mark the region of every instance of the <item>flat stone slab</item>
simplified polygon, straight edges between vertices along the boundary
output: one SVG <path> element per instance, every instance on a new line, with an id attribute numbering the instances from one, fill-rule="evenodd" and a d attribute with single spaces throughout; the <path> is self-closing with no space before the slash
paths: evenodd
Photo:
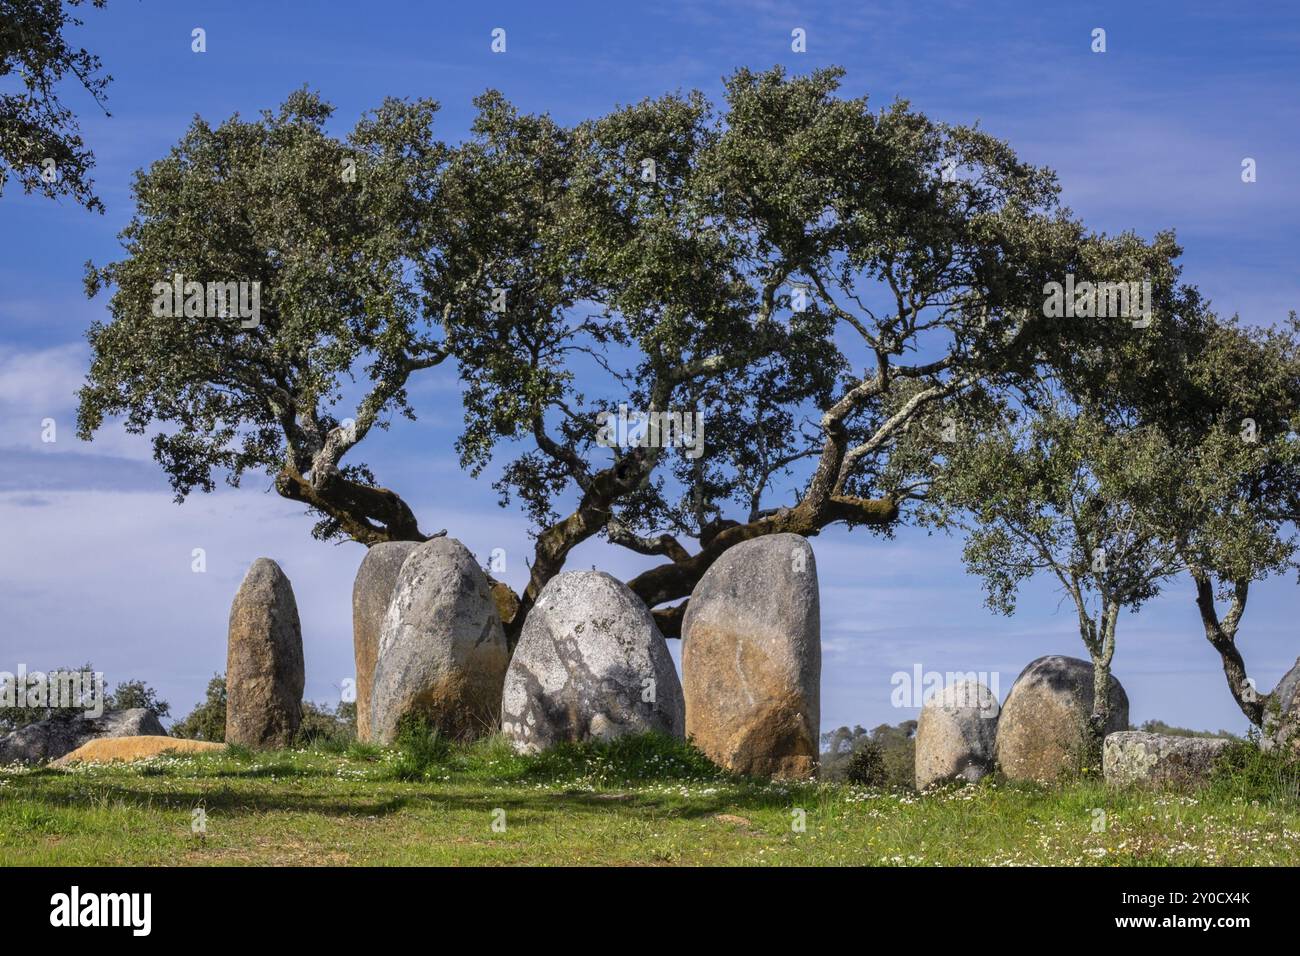
<path id="1" fill-rule="evenodd" d="M 1106 782 L 1119 786 L 1135 784 L 1149 786 L 1192 786 L 1203 783 L 1208 779 L 1216 757 L 1232 742 L 1225 738 L 1190 737 L 1156 734 L 1139 731 L 1121 731 L 1106 736 L 1103 747 L 1103 769 Z"/>

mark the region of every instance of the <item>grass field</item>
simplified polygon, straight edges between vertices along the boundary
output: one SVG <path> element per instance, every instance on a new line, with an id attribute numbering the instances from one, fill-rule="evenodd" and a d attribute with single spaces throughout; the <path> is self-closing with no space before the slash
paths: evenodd
<path id="1" fill-rule="evenodd" d="M 70 770 L 0 768 L 0 854 L 7 865 L 440 864 L 789 865 L 1295 865 L 1300 859 L 1300 805 L 1293 799 L 1259 801 L 1222 786 L 1195 794 L 1113 791 L 1098 781 L 1054 789 L 996 782 L 919 794 L 828 783 L 784 785 L 726 777 L 688 746 L 642 737 L 607 746 L 570 747 L 529 759 L 516 756 L 498 739 L 458 748 L 439 743 L 414 752 L 357 746 L 256 753 L 241 750 Z M 206 833 L 191 832 L 200 808 Z"/>

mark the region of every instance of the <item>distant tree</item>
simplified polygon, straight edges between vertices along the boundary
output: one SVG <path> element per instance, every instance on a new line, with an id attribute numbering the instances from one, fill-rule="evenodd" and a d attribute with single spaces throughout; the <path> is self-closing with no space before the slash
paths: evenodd
<path id="1" fill-rule="evenodd" d="M 1220 738 L 1235 740 L 1242 738 L 1226 730 L 1212 731 L 1200 731 L 1171 725 L 1159 720 L 1152 719 L 1143 722 L 1138 729 L 1144 732 L 1172 736 Z"/>
<path id="2" fill-rule="evenodd" d="M 846 780 L 866 785 L 908 788 L 912 786 L 914 767 L 916 720 L 908 720 L 896 725 L 882 724 L 869 731 L 856 724 L 851 730 L 846 725 L 821 736 L 828 749 L 822 754 L 820 776 L 828 780 Z"/>
<path id="3" fill-rule="evenodd" d="M 210 681 L 207 687 L 204 701 L 199 704 L 182 720 L 174 725 L 171 732 L 173 736 L 215 742 L 224 742 L 226 719 L 227 699 L 225 678 L 223 674 L 216 674 Z"/>
<path id="4" fill-rule="evenodd" d="M 829 732 L 825 732 L 820 735 L 823 748 L 827 754 L 837 755 L 852 749 L 853 734 L 846 725 Z"/>
<path id="5" fill-rule="evenodd" d="M 101 703 L 104 711 L 137 708 L 149 709 L 160 720 L 169 717 L 170 709 L 168 702 L 159 700 L 157 692 L 142 681 L 135 680 L 119 683 L 114 691 L 108 693 L 104 688 L 82 678 L 96 674 L 93 665 L 88 663 L 79 668 L 60 667 L 44 674 L 46 687 L 57 686 L 67 677 L 77 677 L 79 682 L 75 685 L 79 691 L 79 698 L 69 706 L 54 706 L 51 700 L 46 706 L 30 707 L 14 707 L 0 706 L 0 733 L 8 732 L 31 723 L 52 718 L 71 719 L 81 717 Z M 12 693 L 9 686 L 14 678 L 7 678 L 0 685 L 0 700 L 7 700 Z M 97 701 L 96 696 L 101 694 L 103 699 Z"/>
<path id="6" fill-rule="evenodd" d="M 106 699 L 106 709 L 119 710 L 142 708 L 147 709 L 160 720 L 168 718 L 170 714 L 170 705 L 165 701 L 160 700 L 156 691 L 138 679 L 120 683 Z"/>
<path id="7" fill-rule="evenodd" d="M 15 77 L 0 94 L 0 194 L 11 175 L 27 193 L 38 192 L 50 197 L 68 195 L 87 209 L 104 212 L 89 175 L 95 157 L 82 140 L 75 114 L 61 99 L 58 87 L 66 77 L 73 77 L 102 109 L 110 76 L 100 75 L 101 60 L 83 48 L 71 46 L 65 31 L 83 24 L 72 12 L 87 0 L 0 0 L 0 78 Z M 107 0 L 88 0 L 93 7 L 102 8 Z"/>
<path id="8" fill-rule="evenodd" d="M 871 738 L 884 744 L 890 744 L 910 740 L 915 737 L 918 721 L 909 719 L 897 725 L 881 724 L 871 730 L 870 734 Z"/>

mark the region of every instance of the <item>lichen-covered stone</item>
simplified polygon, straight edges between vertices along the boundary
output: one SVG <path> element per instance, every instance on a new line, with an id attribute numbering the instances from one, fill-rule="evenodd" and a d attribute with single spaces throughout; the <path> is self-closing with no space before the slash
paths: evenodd
<path id="1" fill-rule="evenodd" d="M 520 607 L 520 599 L 510 586 L 500 581 L 492 580 L 491 585 L 491 592 L 496 610 L 503 625 L 508 625 L 512 622 Z"/>
<path id="2" fill-rule="evenodd" d="M 1106 782 L 1116 785 L 1176 786 L 1181 787 L 1193 786 L 1207 780 L 1213 767 L 1215 759 L 1230 742 L 1224 738 L 1212 738 L 1165 735 L 1136 731 L 1121 731 L 1107 735 L 1103 747 L 1103 768 Z"/>
<path id="3" fill-rule="evenodd" d="M 746 541 L 727 550 L 702 577 L 690 597 L 682 628 L 682 658 L 687 737 L 721 767 L 750 776 L 796 779 L 813 776 L 818 768 L 821 658 L 819 597 L 814 553 L 805 538 L 791 534 L 776 534 Z"/>
<path id="4" fill-rule="evenodd" d="M 502 708 L 502 730 L 519 752 L 536 752 L 563 742 L 606 740 L 633 733 L 656 732 L 681 738 L 685 727 L 681 686 L 666 644 L 646 606 L 626 586 L 608 574 L 594 571 L 562 573 L 547 583 L 525 622 L 506 677 Z"/>

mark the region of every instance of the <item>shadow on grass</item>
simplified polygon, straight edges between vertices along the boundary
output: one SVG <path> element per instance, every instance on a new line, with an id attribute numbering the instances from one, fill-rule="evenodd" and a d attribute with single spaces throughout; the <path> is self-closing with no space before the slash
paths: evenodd
<path id="1" fill-rule="evenodd" d="M 203 776 L 214 778 L 253 779 L 278 778 L 309 778 L 336 777 L 334 768 L 318 767 L 304 768 L 289 764 L 260 766 L 237 770 L 231 769 L 215 770 Z"/>
<path id="2" fill-rule="evenodd" d="M 140 809 L 155 807 L 188 811 L 197 806 L 232 814 L 254 814 L 270 812 L 305 812 L 337 817 L 358 816 L 386 816 L 398 812 L 411 802 L 409 795 L 396 795 L 381 799 L 360 795 L 354 799 L 342 798 L 335 794 L 249 793 L 225 786 L 217 788 L 160 791 L 98 781 L 93 787 L 71 789 L 22 788 L 10 791 L 9 798 L 71 809 L 89 809 L 105 802 L 127 804 Z"/>
<path id="3" fill-rule="evenodd" d="M 686 796 L 640 791 L 557 791 L 519 792 L 477 789 L 471 781 L 435 785 L 384 782 L 384 790 L 401 789 L 381 797 L 371 794 L 252 793 L 227 785 L 158 790 L 105 779 L 82 785 L 50 787 L 47 783 L 66 783 L 66 777 L 56 771 L 47 776 L 38 770 L 26 778 L 35 785 L 10 790 L 8 797 L 70 809 L 85 809 L 106 803 L 124 803 L 133 807 L 187 810 L 197 806 L 231 815 L 251 815 L 273 812 L 309 813 L 335 817 L 385 817 L 406 809 L 432 808 L 447 812 L 490 812 L 498 807 L 510 813 L 604 815 L 613 813 L 698 819 L 722 813 L 769 810 L 792 805 L 793 797 L 787 799 L 747 786 L 723 786 L 716 794 Z M 244 776 L 233 772 L 212 775 L 213 780 Z M 198 783 L 194 778 L 181 778 L 186 783 Z"/>

